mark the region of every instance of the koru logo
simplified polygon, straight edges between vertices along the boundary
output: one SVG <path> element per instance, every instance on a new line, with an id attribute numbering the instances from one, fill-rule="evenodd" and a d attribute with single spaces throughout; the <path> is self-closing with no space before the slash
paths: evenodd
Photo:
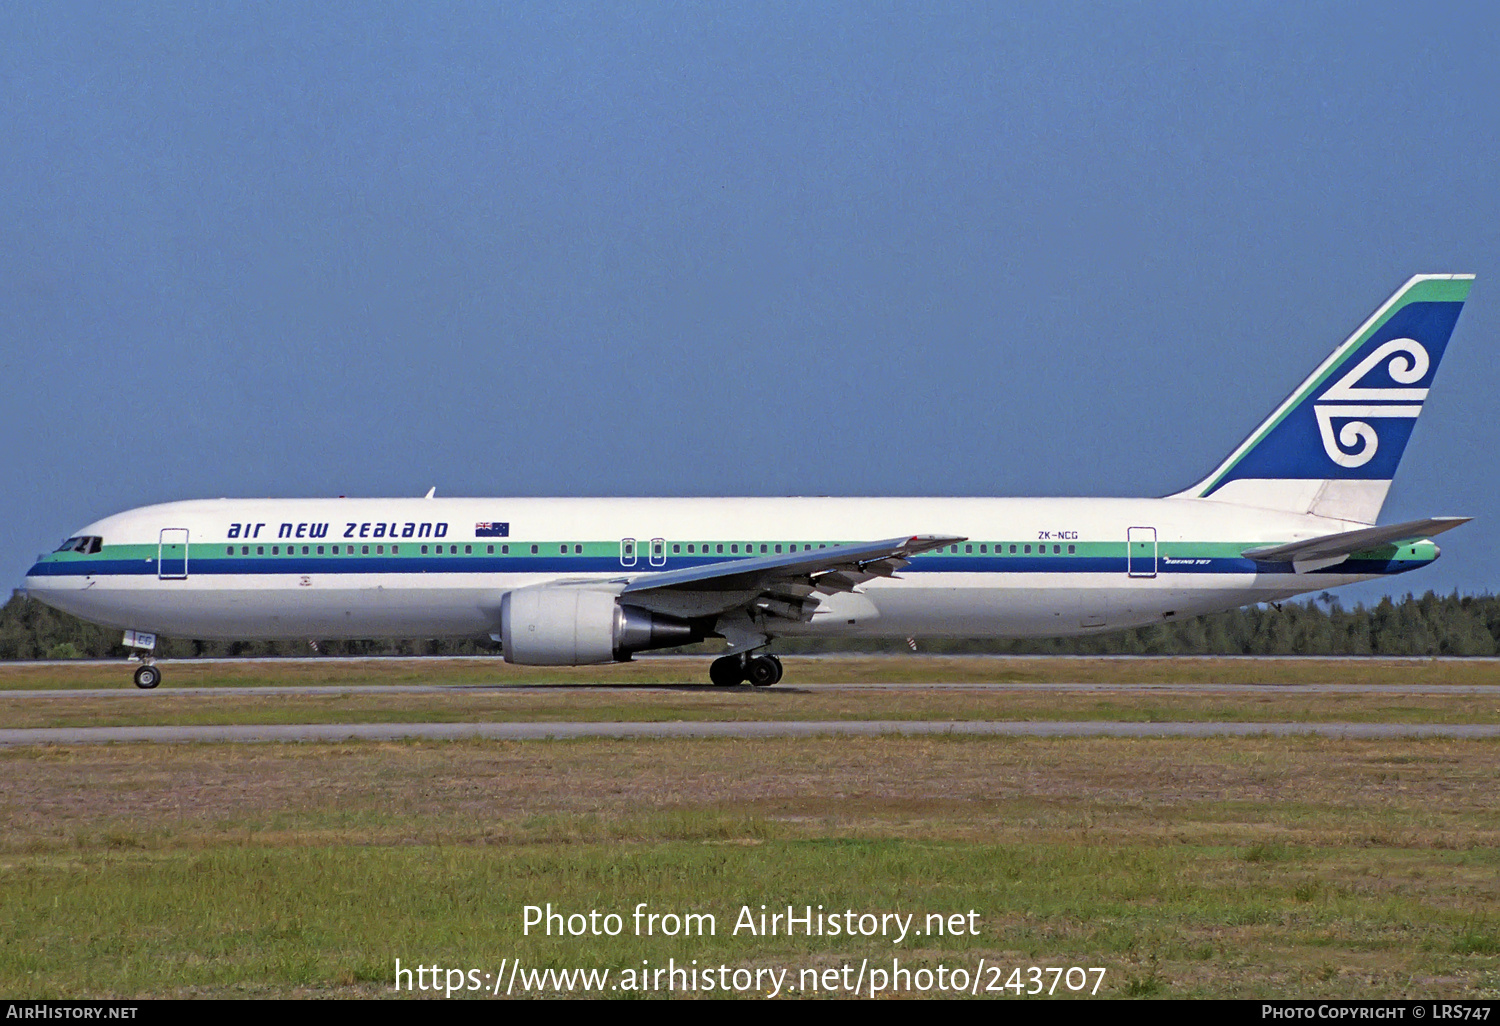
<path id="1" fill-rule="evenodd" d="M 1400 338 L 1385 342 L 1320 396 L 1313 407 L 1325 452 L 1339 466 L 1352 469 L 1365 465 L 1376 455 L 1379 435 L 1366 419 L 1417 418 L 1428 393 L 1426 388 L 1367 388 L 1358 386 L 1358 382 L 1388 358 L 1387 372 L 1393 382 L 1409 386 L 1423 379 L 1428 372 L 1430 360 L 1424 347 L 1414 339 Z M 1347 420 L 1335 436 L 1334 419 Z"/>

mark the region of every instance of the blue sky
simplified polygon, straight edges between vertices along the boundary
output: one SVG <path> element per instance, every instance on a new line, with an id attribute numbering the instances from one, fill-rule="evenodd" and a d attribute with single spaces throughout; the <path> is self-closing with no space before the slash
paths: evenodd
<path id="1" fill-rule="evenodd" d="M 1479 276 L 1381 519 L 1464 513 L 1481 519 L 1443 538 L 1445 559 L 1392 589 L 1487 592 L 1500 586 L 1496 331 L 1500 323 L 1500 6 L 1352 4 L 864 5 L 36 5 L 14 7 L 0 25 L 0 359 L 8 484 L 0 493 L 0 560 L 18 584 L 32 556 L 96 517 L 149 502 L 220 495 L 528 495 L 679 494 L 1159 495 L 1195 482 L 1411 273 L 1465 271 Z M 1342 594 L 1369 601 L 1385 589 L 1369 584 Z"/>

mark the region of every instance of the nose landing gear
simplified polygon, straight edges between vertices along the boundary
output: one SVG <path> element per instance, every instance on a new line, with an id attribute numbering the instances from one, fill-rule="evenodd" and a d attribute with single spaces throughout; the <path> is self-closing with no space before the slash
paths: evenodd
<path id="1" fill-rule="evenodd" d="M 747 683 L 761 688 L 776 684 L 782 679 L 784 668 L 778 657 L 771 655 L 752 657 L 743 654 L 723 657 L 714 661 L 709 668 L 710 681 L 716 686 L 727 687 Z"/>

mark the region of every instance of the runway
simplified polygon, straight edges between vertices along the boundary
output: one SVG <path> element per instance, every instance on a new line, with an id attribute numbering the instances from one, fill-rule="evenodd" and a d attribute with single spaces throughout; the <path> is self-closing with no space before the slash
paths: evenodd
<path id="1" fill-rule="evenodd" d="M 1401 738 L 1487 739 L 1500 737 L 1500 724 L 1402 724 L 1327 722 L 1259 722 L 971 721 L 873 721 L 607 722 L 428 723 L 378 724 L 152 726 L 0 729 L 0 747 L 143 742 L 196 743 L 332 742 L 356 740 L 495 740 L 530 741 L 593 738 L 714 738 L 863 737 L 889 735 L 1005 736 L 1034 738 L 1107 737 L 1138 738 L 1185 737 L 1308 736 L 1367 740 Z"/>
<path id="2" fill-rule="evenodd" d="M 721 688 L 697 683 L 669 684 L 613 683 L 572 684 L 501 684 L 259 685 L 246 686 L 178 687 L 167 685 L 152 691 L 140 691 L 127 682 L 113 688 L 0 689 L 0 699 L 19 698 L 100 697 L 138 695 L 142 702 L 165 696 L 296 695 L 374 695 L 468 693 L 509 694 L 556 694 L 609 691 L 649 694 L 666 693 L 768 694 L 954 691 L 994 693 L 1095 693 L 1149 695 L 1244 695 L 1283 696 L 1333 694 L 1398 695 L 1500 695 L 1500 685 L 1434 684 L 1313 684 L 985 683 L 884 682 L 880 683 L 798 683 L 789 681 L 770 688 L 753 690 L 748 687 Z"/>

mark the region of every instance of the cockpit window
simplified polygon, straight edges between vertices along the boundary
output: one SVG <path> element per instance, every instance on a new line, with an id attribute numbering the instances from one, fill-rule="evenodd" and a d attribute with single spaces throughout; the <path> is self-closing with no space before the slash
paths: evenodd
<path id="1" fill-rule="evenodd" d="M 83 554 L 92 554 L 99 553 L 102 548 L 102 538 L 97 536 L 77 536 L 68 539 L 58 547 L 57 552 L 77 552 Z"/>

